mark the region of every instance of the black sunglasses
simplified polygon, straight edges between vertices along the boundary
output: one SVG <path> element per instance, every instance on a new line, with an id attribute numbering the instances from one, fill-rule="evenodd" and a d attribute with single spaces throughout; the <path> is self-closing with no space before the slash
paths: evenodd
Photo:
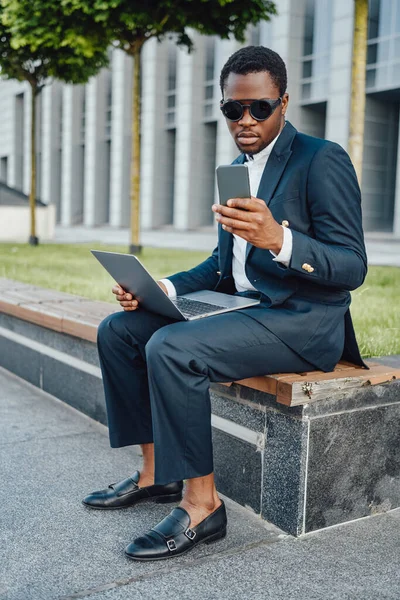
<path id="1" fill-rule="evenodd" d="M 240 120 L 243 116 L 245 108 L 249 108 L 249 111 L 252 118 L 258 121 L 263 121 L 269 118 L 282 101 L 281 96 L 277 99 L 265 99 L 255 100 L 248 104 L 243 104 L 239 101 L 233 101 L 229 100 L 225 102 L 221 99 L 220 108 L 225 117 L 229 120 L 235 122 Z"/>

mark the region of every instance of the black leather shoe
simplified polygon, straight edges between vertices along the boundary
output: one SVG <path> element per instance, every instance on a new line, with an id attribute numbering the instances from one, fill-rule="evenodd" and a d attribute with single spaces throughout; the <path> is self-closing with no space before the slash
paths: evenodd
<path id="1" fill-rule="evenodd" d="M 183 481 L 174 482 L 164 485 L 153 485 L 141 488 L 138 485 L 140 477 L 140 472 L 136 471 L 132 476 L 118 483 L 111 484 L 107 489 L 96 491 L 90 494 L 82 501 L 84 505 L 96 509 L 116 509 L 129 507 L 134 505 L 139 501 L 152 498 L 158 503 L 169 503 L 181 501 L 182 495 Z"/>
<path id="2" fill-rule="evenodd" d="M 204 542 L 208 544 L 221 538 L 225 537 L 227 521 L 225 506 L 223 502 L 221 506 L 217 508 L 214 512 L 192 529 L 190 527 L 191 519 L 187 511 L 181 507 L 174 508 L 171 513 L 147 533 L 143 536 L 138 538 L 126 548 L 125 553 L 129 558 L 140 561 L 161 560 L 181 555 L 191 550 L 198 544 Z"/>

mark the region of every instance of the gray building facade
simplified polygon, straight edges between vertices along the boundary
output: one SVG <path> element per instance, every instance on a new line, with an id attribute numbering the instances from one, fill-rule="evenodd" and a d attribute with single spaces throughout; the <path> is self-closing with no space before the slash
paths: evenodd
<path id="1" fill-rule="evenodd" d="M 240 45 L 236 42 L 193 34 L 196 51 L 189 55 L 169 40 L 160 44 L 151 39 L 144 47 L 142 60 L 141 225 L 144 230 L 164 228 L 190 230 L 213 226 L 211 206 L 216 196 L 215 166 L 232 162 L 237 152 L 219 110 L 219 72 L 225 61 Z M 120 51 L 112 50 L 110 66 L 84 86 L 63 85 L 57 82 L 43 88 L 38 105 L 38 134 L 37 146 L 38 172 L 37 195 L 44 203 L 55 203 L 58 223 L 64 225 L 128 227 L 129 207 L 132 66 L 130 58 Z M 288 117 L 300 131 L 339 142 L 347 150 L 350 118 L 350 81 L 354 13 L 352 0 L 276 0 L 279 15 L 248 31 L 246 43 L 269 46 L 280 54 L 287 64 L 290 101 Z M 399 147 L 400 73 L 400 0 L 370 0 L 363 180 L 363 210 L 365 230 L 400 235 L 400 158 Z M 0 84 L 0 181 L 27 193 L 29 189 L 29 122 L 29 85 L 3 80 Z"/>

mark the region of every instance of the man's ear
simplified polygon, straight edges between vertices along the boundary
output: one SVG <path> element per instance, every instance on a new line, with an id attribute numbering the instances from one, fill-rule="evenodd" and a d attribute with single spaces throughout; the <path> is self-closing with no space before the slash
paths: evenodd
<path id="1" fill-rule="evenodd" d="M 281 109 L 282 116 L 285 116 L 286 111 L 287 111 L 289 100 L 289 94 L 287 93 L 285 93 L 282 98 L 282 102 Z"/>

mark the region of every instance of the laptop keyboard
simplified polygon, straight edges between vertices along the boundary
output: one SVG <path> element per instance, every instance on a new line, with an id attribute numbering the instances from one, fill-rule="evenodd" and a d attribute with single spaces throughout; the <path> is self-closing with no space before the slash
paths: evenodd
<path id="1" fill-rule="evenodd" d="M 177 297 L 173 302 L 182 313 L 187 318 L 206 314 L 220 310 L 226 309 L 226 306 L 220 306 L 196 300 L 192 300 L 187 298 Z"/>

